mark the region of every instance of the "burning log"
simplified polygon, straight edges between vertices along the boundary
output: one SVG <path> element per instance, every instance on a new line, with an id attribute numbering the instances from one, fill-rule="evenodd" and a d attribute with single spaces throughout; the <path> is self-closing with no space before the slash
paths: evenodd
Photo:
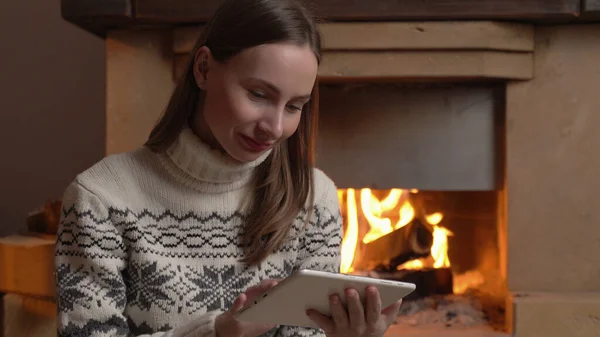
<path id="1" fill-rule="evenodd" d="M 385 279 L 412 283 L 416 284 L 416 290 L 405 298 L 406 301 L 414 300 L 434 295 L 442 295 L 453 294 L 453 275 L 450 268 L 442 268 L 438 269 L 407 270 L 391 272 L 377 273 L 377 277 Z"/>
<path id="2" fill-rule="evenodd" d="M 406 297 L 406 300 L 410 300 L 435 295 L 444 295 L 453 293 L 453 275 L 450 268 L 444 268 L 440 269 L 414 270 L 409 270 L 402 272 L 398 272 L 397 276 L 400 281 L 412 283 L 416 284 L 416 291 Z"/>
<path id="3" fill-rule="evenodd" d="M 417 291 L 406 299 L 442 294 L 453 294 L 453 280 L 447 253 L 448 247 L 447 237 L 453 233 L 440 225 L 444 215 L 439 212 L 428 212 L 422 207 L 415 208 L 411 203 L 411 192 L 394 188 L 387 193 L 376 192 L 363 188 L 358 199 L 354 189 L 348 189 L 345 194 L 337 192 L 346 220 L 345 235 L 342 244 L 342 272 L 366 273 L 372 276 L 393 280 L 399 280 L 417 284 Z"/>
<path id="4" fill-rule="evenodd" d="M 371 242 L 367 243 L 364 251 L 363 264 L 369 265 L 375 265 L 374 270 L 381 272 L 390 272 L 395 271 L 397 266 L 414 259 L 426 257 L 430 255 L 433 239 L 432 233 L 429 230 L 422 222 L 415 218 L 410 224 L 381 237 Z"/>
<path id="5" fill-rule="evenodd" d="M 416 284 L 416 290 L 404 299 L 408 301 L 435 295 L 442 295 L 453 294 L 453 275 L 447 257 L 447 236 L 450 232 L 438 226 L 426 226 L 415 217 L 409 225 L 370 243 L 375 244 L 380 250 L 384 246 L 388 254 L 393 251 L 393 258 L 377 266 L 372 273 L 381 278 L 412 283 Z M 395 244 L 390 246 L 385 245 L 390 239 Z M 368 246 L 367 252 L 372 248 Z"/>

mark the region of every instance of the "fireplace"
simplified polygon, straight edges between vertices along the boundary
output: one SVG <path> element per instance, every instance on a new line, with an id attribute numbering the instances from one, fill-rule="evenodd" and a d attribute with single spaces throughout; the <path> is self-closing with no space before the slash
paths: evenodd
<path id="1" fill-rule="evenodd" d="M 504 217 L 499 202 L 503 190 L 505 129 L 504 88 L 499 83 L 430 82 L 417 84 L 395 81 L 353 81 L 321 83 L 319 92 L 320 122 L 317 163 L 337 184 L 340 206 L 344 220 L 344 236 L 342 246 L 342 272 L 417 283 L 417 290 L 406 298 L 394 329 L 398 331 L 414 330 L 417 334 L 428 329 L 439 329 L 492 335 L 506 333 L 505 309 L 508 293 L 500 271 L 501 230 Z"/>
<path id="2" fill-rule="evenodd" d="M 317 165 L 335 181 L 344 219 L 343 272 L 415 281 L 419 289 L 404 304 L 397 321 L 386 336 L 557 336 L 597 336 L 600 326 L 600 213 L 596 212 L 600 140 L 594 126 L 600 124 L 600 107 L 598 61 L 589 55 L 600 55 L 600 38 L 597 21 L 600 8 L 595 0 L 507 1 L 485 0 L 450 4 L 446 0 L 422 2 L 377 0 L 340 4 L 334 0 L 314 0 L 321 13 L 333 22 L 321 24 L 324 40 L 324 56 L 320 71 L 319 97 L 320 119 Z M 142 144 L 157 119 L 185 65 L 202 24 L 219 1 L 141 1 L 115 0 L 104 6 L 82 0 L 63 0 L 64 17 L 107 39 L 107 111 L 106 154 L 128 151 Z"/>

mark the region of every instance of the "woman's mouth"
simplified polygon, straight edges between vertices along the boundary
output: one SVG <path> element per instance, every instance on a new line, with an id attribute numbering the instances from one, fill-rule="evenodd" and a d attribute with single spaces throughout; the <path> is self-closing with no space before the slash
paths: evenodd
<path id="1" fill-rule="evenodd" d="M 262 152 L 268 150 L 271 146 L 272 148 L 273 143 L 260 142 L 244 135 L 240 134 L 240 137 L 244 146 L 244 147 L 253 152 Z"/>

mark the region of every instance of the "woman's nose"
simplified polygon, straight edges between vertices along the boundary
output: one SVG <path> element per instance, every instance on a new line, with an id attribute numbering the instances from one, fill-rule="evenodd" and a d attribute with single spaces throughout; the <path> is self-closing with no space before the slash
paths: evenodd
<path id="1" fill-rule="evenodd" d="M 265 140 L 276 140 L 282 137 L 283 131 L 283 119 L 284 113 L 283 109 L 276 109 L 276 111 L 273 111 L 260 120 L 258 125 L 260 130 L 264 133 Z"/>

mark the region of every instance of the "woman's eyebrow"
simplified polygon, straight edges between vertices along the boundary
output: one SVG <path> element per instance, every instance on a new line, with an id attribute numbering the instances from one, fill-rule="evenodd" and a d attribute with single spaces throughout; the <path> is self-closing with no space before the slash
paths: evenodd
<path id="1" fill-rule="evenodd" d="M 259 82 L 267 87 L 272 91 L 278 94 L 282 93 L 281 92 L 274 84 L 265 80 L 253 77 L 250 77 L 249 80 Z M 308 95 L 302 95 L 294 97 L 294 99 L 296 99 L 307 100 L 311 98 L 311 94 L 306 94 Z"/>

